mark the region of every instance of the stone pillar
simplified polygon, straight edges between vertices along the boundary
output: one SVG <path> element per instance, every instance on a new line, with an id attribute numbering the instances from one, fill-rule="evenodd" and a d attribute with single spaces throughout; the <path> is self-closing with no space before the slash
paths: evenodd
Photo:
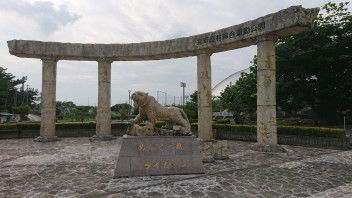
<path id="1" fill-rule="evenodd" d="M 56 87 L 57 65 L 57 60 L 52 59 L 50 58 L 46 59 L 42 58 L 42 83 L 41 106 L 41 119 L 40 136 L 34 140 L 40 142 L 54 141 L 59 139 L 55 135 L 56 113 Z"/>
<path id="2" fill-rule="evenodd" d="M 206 140 L 212 139 L 212 98 L 211 75 L 211 64 L 210 53 L 202 53 L 197 56 L 197 76 L 198 98 L 198 138 Z"/>
<path id="3" fill-rule="evenodd" d="M 89 139 L 92 140 L 106 140 L 115 139 L 111 134 L 111 63 L 113 62 L 105 59 L 101 59 L 103 60 L 98 60 L 98 105 L 96 121 L 96 135 Z"/>
<path id="4" fill-rule="evenodd" d="M 276 114 L 276 79 L 275 48 L 275 43 L 277 39 L 276 37 L 269 37 L 267 36 L 258 38 L 257 43 L 257 142 L 259 146 L 277 145 L 277 137 Z"/>

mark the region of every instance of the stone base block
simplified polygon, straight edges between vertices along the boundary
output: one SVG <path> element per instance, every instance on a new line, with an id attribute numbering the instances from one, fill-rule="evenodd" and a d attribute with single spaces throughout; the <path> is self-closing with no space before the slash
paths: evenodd
<path id="1" fill-rule="evenodd" d="M 205 174 L 200 154 L 198 142 L 195 136 L 135 136 L 123 135 L 122 144 L 116 164 L 114 175 L 114 178 L 127 177 L 144 176 L 167 175 L 196 174 Z"/>
<path id="2" fill-rule="evenodd" d="M 96 141 L 102 141 L 115 140 L 116 138 L 116 137 L 111 135 L 105 136 L 101 136 L 95 135 L 90 138 L 89 139 L 91 142 Z"/>
<path id="3" fill-rule="evenodd" d="M 260 145 L 258 144 L 256 145 L 250 149 L 252 150 L 261 152 L 276 153 L 286 153 L 287 151 L 286 149 L 281 146 L 276 144 L 270 145 Z"/>
<path id="4" fill-rule="evenodd" d="M 48 142 L 59 141 L 60 139 L 56 136 L 48 137 L 44 136 L 40 136 L 34 139 L 35 142 Z"/>
<path id="5" fill-rule="evenodd" d="M 202 161 L 205 163 L 210 163 L 215 161 L 216 160 L 222 160 L 229 159 L 227 145 L 227 141 L 225 140 L 213 140 L 215 139 L 208 140 L 198 139 Z"/>
<path id="6" fill-rule="evenodd" d="M 213 147 L 214 145 L 214 159 L 217 160 L 224 160 L 229 159 L 228 152 L 227 140 L 218 140 L 214 143 Z"/>

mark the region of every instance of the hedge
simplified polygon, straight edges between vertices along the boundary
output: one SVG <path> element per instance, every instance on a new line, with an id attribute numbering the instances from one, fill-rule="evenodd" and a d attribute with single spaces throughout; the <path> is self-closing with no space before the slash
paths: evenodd
<path id="1" fill-rule="evenodd" d="M 10 123 L 12 124 L 5 123 L 7 124 L 0 124 L 0 130 L 12 130 L 17 129 L 17 124 L 15 123 Z"/>
<path id="2" fill-rule="evenodd" d="M 40 130 L 40 122 L 35 122 L 33 123 L 21 123 L 1 124 L 0 126 L 0 130 Z M 96 127 L 96 123 L 94 122 L 89 122 L 87 123 L 56 123 L 56 129 L 95 129 Z M 118 123 L 112 123 L 111 126 L 112 129 L 127 129 L 129 124 L 127 123 L 120 123 L 116 122 Z M 160 127 L 165 125 L 166 121 L 157 121 L 155 125 L 156 127 L 160 128 Z M 145 125 L 145 122 L 140 125 Z"/>
<path id="3" fill-rule="evenodd" d="M 230 119 L 220 119 L 218 120 L 214 120 L 213 123 L 220 124 L 231 124 L 231 123 Z"/>
<path id="4" fill-rule="evenodd" d="M 343 129 L 331 128 L 311 127 L 306 127 L 288 126 L 278 126 L 277 128 L 278 134 L 287 135 L 292 135 L 309 136 L 322 137 L 341 138 L 345 137 L 345 132 Z"/>
<path id="5" fill-rule="evenodd" d="M 345 133 L 343 129 L 330 128 L 312 127 L 285 126 L 284 126 L 277 126 L 277 131 L 278 135 L 293 135 L 306 136 L 323 137 L 340 138 L 345 137 Z M 246 133 L 257 134 L 256 125 L 240 125 L 218 124 L 213 124 L 213 128 L 220 132 L 223 131 L 230 131 L 236 133 Z M 0 130 L 40 130 L 40 121 L 35 123 L 28 123 L 0 124 Z M 96 123 L 92 122 L 87 123 L 56 123 L 56 129 L 96 129 Z M 111 126 L 112 129 L 127 129 L 129 123 L 112 123 Z M 166 121 L 156 121 L 156 127 L 160 128 L 161 126 L 165 125 Z M 192 131 L 198 131 L 198 123 L 192 123 L 191 126 Z M 143 127 L 144 123 L 141 124 Z"/>
<path id="6" fill-rule="evenodd" d="M 345 137 L 345 131 L 342 129 L 331 128 L 311 127 L 286 126 L 277 126 L 277 131 L 278 135 L 293 135 L 306 136 L 323 137 L 340 138 Z M 213 129 L 215 129 L 220 132 L 221 131 L 230 131 L 236 133 L 248 133 L 255 134 L 257 133 L 256 126 L 257 125 L 239 125 L 217 124 L 213 124 Z M 192 123 L 190 128 L 194 131 L 198 131 L 198 124 L 196 123 Z"/>

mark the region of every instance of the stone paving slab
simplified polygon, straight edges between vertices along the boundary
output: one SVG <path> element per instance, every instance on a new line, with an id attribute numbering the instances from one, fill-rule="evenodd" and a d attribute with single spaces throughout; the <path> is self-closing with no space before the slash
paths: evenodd
<path id="1" fill-rule="evenodd" d="M 88 138 L 64 138 L 60 141 L 47 143 L 35 142 L 31 139 L 0 140 L 0 197 L 129 197 L 271 197 L 352 197 L 352 150 L 345 151 L 287 146 L 282 146 L 289 152 L 277 154 L 257 152 L 250 149 L 255 144 L 250 142 L 228 141 L 230 160 L 220 160 L 213 163 L 204 164 L 205 175 L 182 175 L 124 178 L 113 179 L 115 165 L 121 144 L 121 137 L 115 140 L 100 142 L 90 142 Z"/>

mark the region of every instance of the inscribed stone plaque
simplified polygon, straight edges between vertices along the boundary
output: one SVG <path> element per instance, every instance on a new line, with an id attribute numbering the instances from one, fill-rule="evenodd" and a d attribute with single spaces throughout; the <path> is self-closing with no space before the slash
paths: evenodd
<path id="1" fill-rule="evenodd" d="M 195 136 L 132 136 L 124 135 L 122 141 L 121 149 L 116 164 L 114 178 L 123 177 L 145 176 L 160 175 L 191 174 L 204 174 L 204 170 L 197 140 Z"/>

